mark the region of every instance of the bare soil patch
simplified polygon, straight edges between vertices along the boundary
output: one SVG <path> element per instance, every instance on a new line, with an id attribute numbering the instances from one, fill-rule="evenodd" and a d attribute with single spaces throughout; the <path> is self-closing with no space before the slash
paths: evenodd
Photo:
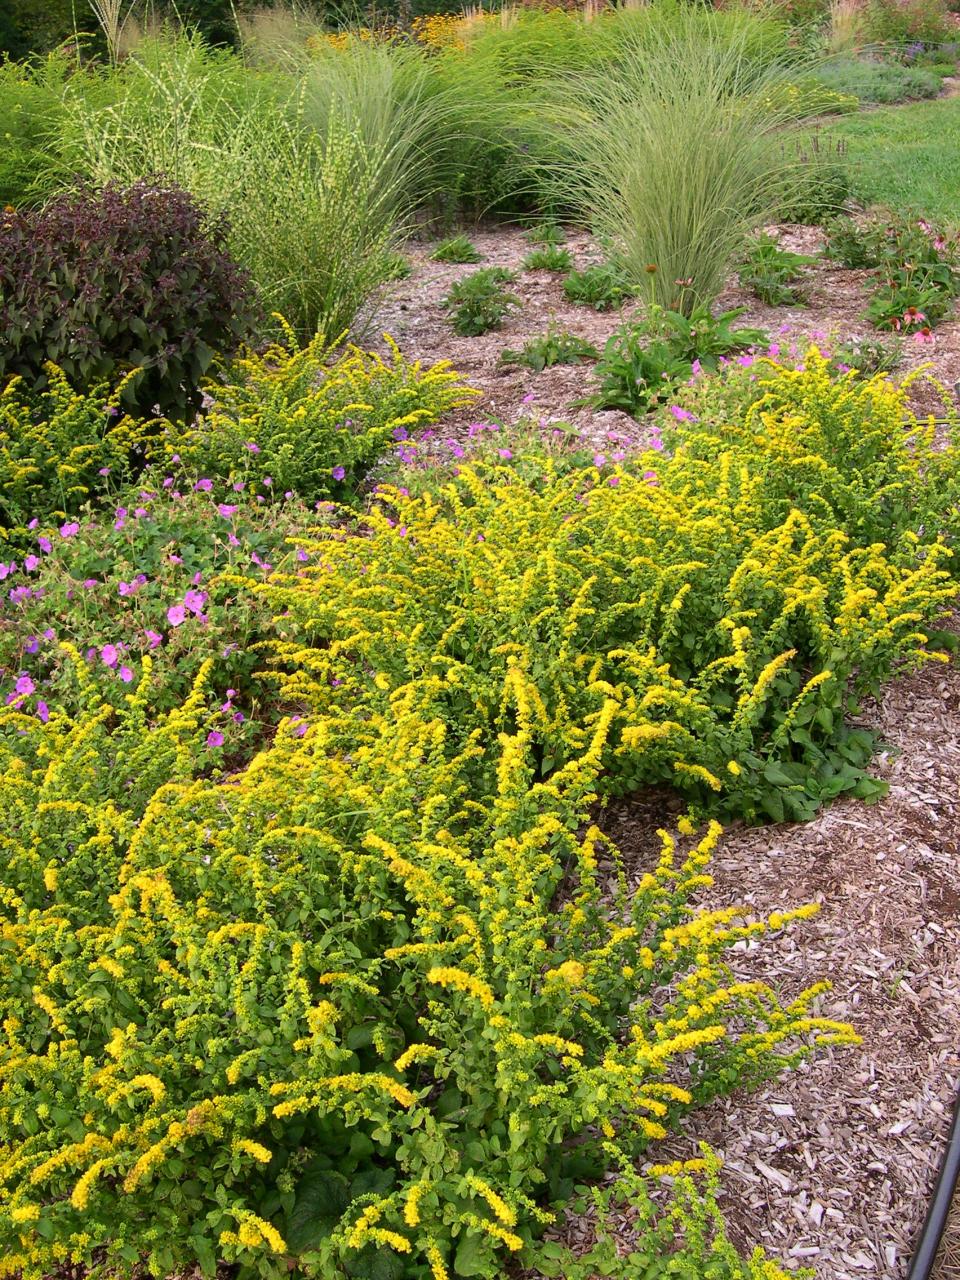
<path id="1" fill-rule="evenodd" d="M 539 374 L 499 362 L 503 348 L 520 349 L 528 339 L 544 334 L 550 324 L 584 337 L 599 349 L 620 324 L 643 311 L 640 303 L 632 300 L 619 310 L 602 313 L 569 302 L 563 294 L 562 276 L 544 271 L 524 271 L 521 264 L 532 246 L 518 227 L 476 229 L 469 236 L 484 259 L 478 264 L 442 264 L 429 260 L 436 242 L 413 242 L 406 251 L 413 272 L 386 290 L 367 321 L 368 345 L 379 350 L 379 334 L 390 333 L 408 358 L 431 362 L 446 358 L 483 396 L 475 405 L 444 420 L 440 435 L 462 441 L 473 421 L 495 421 L 507 426 L 523 421 L 570 423 L 590 443 L 599 446 L 612 440 L 641 444 L 647 429 L 624 413 L 576 407 L 593 387 L 592 365 L 554 366 Z M 849 270 L 823 258 L 803 272 L 806 305 L 790 308 L 766 306 L 732 281 L 717 303 L 718 308 L 746 307 L 742 323 L 764 327 L 785 352 L 804 349 L 812 340 L 824 346 L 880 336 L 863 318 L 871 284 L 870 272 Z M 452 283 L 483 266 L 496 265 L 517 272 L 517 280 L 508 289 L 519 297 L 522 306 L 510 313 L 500 328 L 475 338 L 455 335 L 444 302 Z M 960 311 L 936 328 L 931 344 L 905 339 L 897 378 L 923 366 L 947 389 L 950 402 L 955 403 L 954 385 L 960 380 Z M 823 248 L 823 232 L 818 228 L 791 225 L 778 228 L 784 248 L 811 255 Z M 603 259 L 600 249 L 585 232 L 569 231 L 566 244 L 578 269 Z M 910 402 L 917 413 L 943 416 L 941 395 L 926 381 L 912 387 Z"/>

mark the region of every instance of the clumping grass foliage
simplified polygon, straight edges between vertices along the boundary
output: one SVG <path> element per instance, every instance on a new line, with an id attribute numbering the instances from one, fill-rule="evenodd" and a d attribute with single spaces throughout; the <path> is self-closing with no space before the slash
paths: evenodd
<path id="1" fill-rule="evenodd" d="M 804 110 L 803 102 L 782 91 L 795 69 L 787 57 L 764 63 L 751 54 L 749 28 L 731 29 L 719 19 L 692 9 L 684 16 L 652 24 L 644 39 L 624 48 L 616 79 L 579 77 L 572 82 L 569 103 L 569 168 L 559 161 L 558 181 L 614 251 L 615 260 L 632 281 L 645 281 L 648 297 L 662 306 L 685 311 L 718 295 L 748 232 L 774 212 L 802 175 L 783 160 L 784 133 Z"/>

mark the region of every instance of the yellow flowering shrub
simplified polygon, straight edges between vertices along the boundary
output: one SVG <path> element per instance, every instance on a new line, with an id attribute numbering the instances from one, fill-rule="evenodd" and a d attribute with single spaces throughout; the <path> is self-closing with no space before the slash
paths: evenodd
<path id="1" fill-rule="evenodd" d="M 387 357 L 351 346 L 341 349 L 318 334 L 301 347 L 291 329 L 281 321 L 284 337 L 261 353 L 250 351 L 231 364 L 220 378 L 205 385 L 211 406 L 184 437 L 170 445 L 183 462 L 206 475 L 228 479 L 264 493 L 292 491 L 305 500 L 346 496 L 382 454 L 449 410 L 470 403 L 479 394 L 463 384 L 447 360 L 426 368 L 404 359 L 395 343 L 386 335 Z"/>
<path id="2" fill-rule="evenodd" d="M 102 383 L 83 393 L 77 392 L 57 365 L 46 365 L 48 384 L 42 391 L 31 390 L 21 377 L 9 378 L 0 390 L 0 542 L 22 538 L 27 523 L 34 518 L 45 525 L 62 522 L 78 512 L 85 502 L 105 491 L 107 473 L 117 482 L 130 474 L 131 453 L 146 457 L 156 445 L 159 424 L 131 418 L 122 407 L 124 394 L 138 379 L 135 371 L 113 385 Z"/>
<path id="3" fill-rule="evenodd" d="M 436 693 L 427 677 L 380 711 L 374 703 L 281 727 L 275 740 L 240 776 L 198 776 L 200 694 L 154 723 L 140 691 L 119 714 L 96 701 L 75 721 L 54 713 L 47 724 L 9 710 L 0 717 L 0 800 L 5 816 L 0 907 L 0 1274 L 36 1280 L 66 1261 L 84 1265 L 102 1255 L 116 1274 L 131 1274 L 141 1262 L 159 1276 L 196 1264 L 210 1276 L 221 1259 L 263 1275 L 361 1276 L 376 1257 L 395 1276 L 501 1275 L 505 1259 L 528 1245 L 592 1149 L 591 1132 L 640 1150 L 659 1139 L 679 1111 L 723 1089 L 760 1080 L 822 1043 L 850 1043 L 852 1031 L 812 1013 L 819 985 L 784 1003 L 762 983 L 735 980 L 723 962 L 725 948 L 811 913 L 807 906 L 762 921 L 739 909 L 695 913 L 688 901 L 703 879 L 720 828 L 662 838 L 661 854 L 635 888 L 604 889 L 618 854 L 595 826 L 583 827 L 618 706 L 608 697 L 582 750 L 545 781 L 534 756 L 536 690 L 512 667 L 501 690 L 498 739 L 453 735 L 435 713 Z M 472 785 L 479 757 L 489 760 L 490 789 Z"/>
<path id="4" fill-rule="evenodd" d="M 664 782 L 727 813 L 803 817 L 845 789 L 868 795 L 873 785 L 862 772 L 873 745 L 868 733 L 845 729 L 843 714 L 851 692 L 873 687 L 899 667 L 927 659 L 925 630 L 955 593 L 944 544 L 900 537 L 895 547 L 847 536 L 839 498 L 791 503 L 787 466 L 746 439 L 709 455 L 682 446 L 671 459 L 650 453 L 629 470 L 560 472 L 548 458 L 539 482 L 512 466 L 467 465 L 436 494 L 384 489 L 351 538 L 331 524 L 304 542 L 310 561 L 297 576 L 279 577 L 264 588 L 284 618 L 284 639 L 274 648 L 284 697 L 306 700 L 323 716 L 362 698 L 385 713 L 425 682 L 446 725 L 464 741 L 477 732 L 485 745 L 513 725 L 500 700 L 504 681 L 515 677 L 524 688 L 542 774 L 585 752 L 599 723 L 609 720 L 602 756 L 608 791 Z M 765 431 L 786 450 L 803 438 L 798 420 L 771 413 L 742 431 Z M 830 472 L 824 456 L 801 452 L 795 471 Z"/>

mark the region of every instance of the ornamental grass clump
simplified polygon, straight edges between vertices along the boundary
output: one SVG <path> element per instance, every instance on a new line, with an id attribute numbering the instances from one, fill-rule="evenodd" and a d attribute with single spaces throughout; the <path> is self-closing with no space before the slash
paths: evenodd
<path id="1" fill-rule="evenodd" d="M 395 147 L 372 144 L 359 130 L 350 102 L 320 100 L 306 84 L 252 74 L 233 54 L 209 49 L 198 37 L 167 36 L 143 42 L 114 74 L 112 99 L 103 104 L 81 79 L 68 87 L 58 140 L 58 159 L 64 183 L 78 174 L 93 184 L 128 183 L 159 173 L 189 190 L 209 208 L 230 215 L 229 249 L 255 282 L 266 312 L 281 311 L 304 339 L 321 330 L 337 334 L 348 328 L 373 290 L 387 278 L 386 255 L 396 237 L 402 170 Z"/>
<path id="2" fill-rule="evenodd" d="M 648 22 L 641 37 L 620 49 L 616 75 L 572 76 L 561 94 L 558 118 L 566 132 L 567 155 L 555 163 L 557 186 L 611 249 L 613 260 L 631 282 L 645 282 L 651 302 L 688 314 L 697 304 L 709 304 L 719 293 L 751 230 L 766 221 L 805 179 L 801 165 L 784 161 L 783 147 L 793 125 L 809 108 L 801 96 L 784 92 L 796 70 L 796 60 L 785 53 L 765 61 L 754 57 L 750 24 L 731 27 L 721 16 L 693 8 Z"/>
<path id="3" fill-rule="evenodd" d="M 223 779 L 203 777 L 203 673 L 181 709 L 154 716 L 142 683 L 117 713 L 91 699 L 83 715 L 51 714 L 46 724 L 12 706 L 0 713 L 0 798 L 6 818 L 3 840 L 0 1095 L 0 1274 L 36 1280 L 63 1262 L 107 1261 L 118 1276 L 236 1263 L 258 1275 L 364 1276 L 374 1264 L 399 1277 L 498 1276 L 553 1217 L 550 1205 L 607 1140 L 643 1152 L 688 1108 L 736 1085 L 756 1084 L 821 1045 L 852 1043 L 851 1029 L 812 1012 L 823 983 L 782 1002 L 764 983 L 736 981 L 722 959 L 728 948 L 814 913 L 813 905 L 758 919 L 735 908 L 692 914 L 686 904 L 703 880 L 720 828 L 662 834 L 659 856 L 635 889 L 605 889 L 618 853 L 594 826 L 581 827 L 595 791 L 615 704 L 598 717 L 584 751 L 545 781 L 534 753 L 538 692 L 516 665 L 501 685 L 499 742 L 451 736 L 436 713 L 438 681 L 419 680 L 382 713 L 374 703 L 301 725 L 289 720 L 244 773 Z M 482 753 L 492 785 L 478 792 L 471 781 Z"/>

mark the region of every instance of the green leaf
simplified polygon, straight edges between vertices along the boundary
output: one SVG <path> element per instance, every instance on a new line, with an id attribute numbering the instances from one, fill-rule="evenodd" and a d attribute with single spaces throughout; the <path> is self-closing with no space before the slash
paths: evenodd
<path id="1" fill-rule="evenodd" d="M 454 1260 L 454 1270 L 459 1276 L 489 1276 L 492 1259 L 490 1241 L 478 1233 L 468 1233 L 461 1237 Z"/>
<path id="2" fill-rule="evenodd" d="M 301 1253 L 315 1246 L 331 1233 L 350 1201 L 347 1179 L 339 1172 L 329 1169 L 308 1167 L 297 1184 L 295 1203 L 287 1221 L 284 1236 L 292 1253 Z"/>

